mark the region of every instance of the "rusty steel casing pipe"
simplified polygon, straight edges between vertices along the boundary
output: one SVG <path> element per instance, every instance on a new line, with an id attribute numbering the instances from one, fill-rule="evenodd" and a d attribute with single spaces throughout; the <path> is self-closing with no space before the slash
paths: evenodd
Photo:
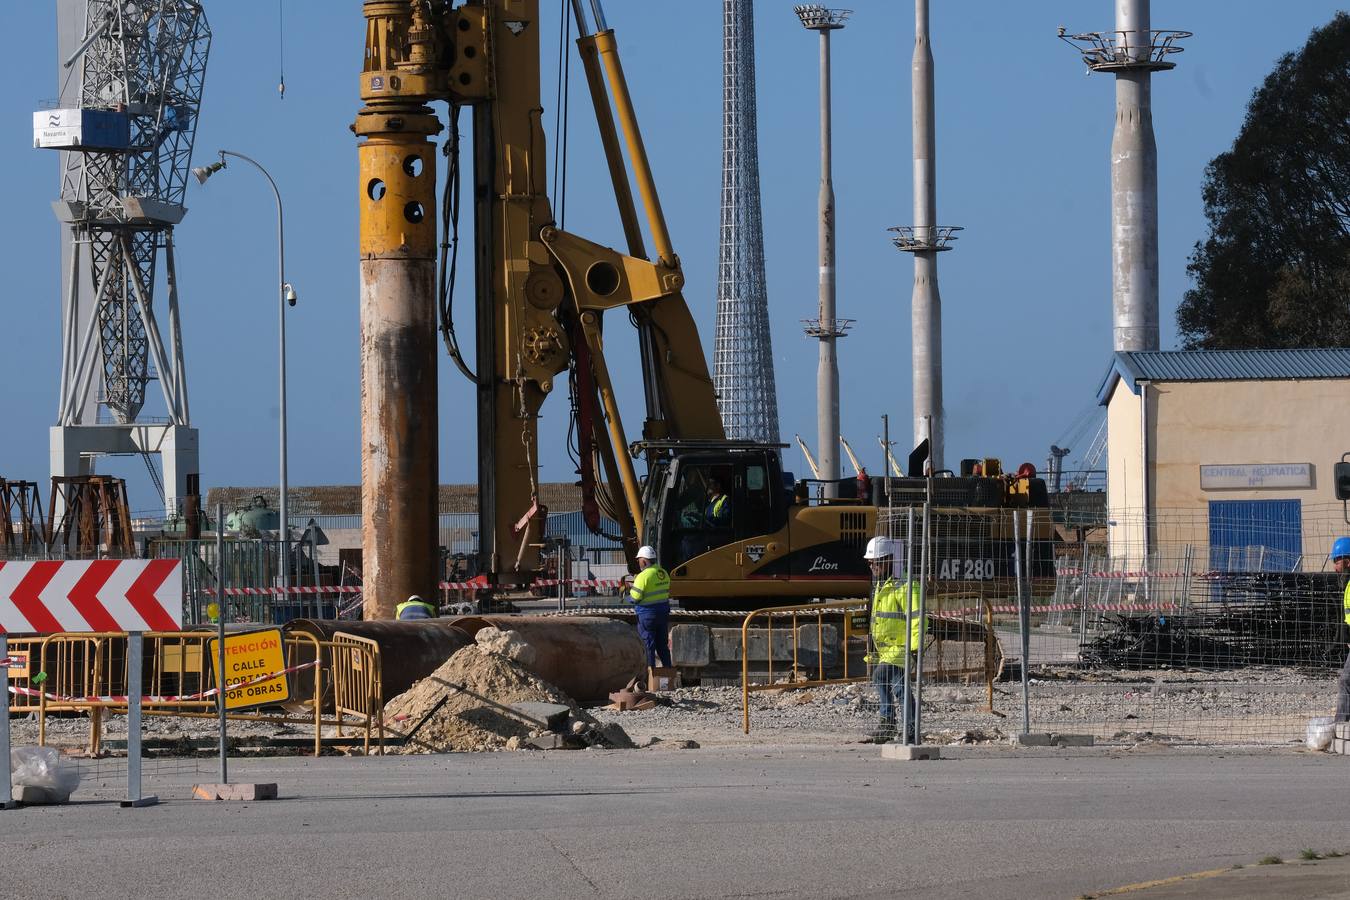
<path id="1" fill-rule="evenodd" d="M 488 626 L 516 632 L 535 652 L 535 661 L 529 668 L 542 679 L 552 684 L 580 703 L 605 702 L 609 693 L 622 689 L 633 677 L 645 674 L 645 656 L 642 644 L 633 625 L 626 622 L 597 617 L 489 616 L 461 617 L 449 620 L 457 628 L 471 635 Z"/>
<path id="2" fill-rule="evenodd" d="M 360 188 L 360 320 L 363 552 L 364 618 L 393 619 L 395 606 L 413 594 L 434 598 L 437 582 L 438 537 L 437 528 L 438 475 L 436 250 L 434 145 L 426 139 L 432 125 L 417 115 L 400 117 L 405 131 L 369 131 L 359 148 Z M 388 123 L 393 115 L 366 116 L 366 124 Z"/>

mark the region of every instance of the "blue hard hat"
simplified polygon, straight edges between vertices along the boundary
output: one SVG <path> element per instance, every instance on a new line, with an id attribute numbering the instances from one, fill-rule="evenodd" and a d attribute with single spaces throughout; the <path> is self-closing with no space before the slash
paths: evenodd
<path id="1" fill-rule="evenodd" d="M 1350 557 L 1350 537 L 1343 536 L 1336 539 L 1333 544 L 1330 556 L 1333 561 L 1342 557 Z"/>

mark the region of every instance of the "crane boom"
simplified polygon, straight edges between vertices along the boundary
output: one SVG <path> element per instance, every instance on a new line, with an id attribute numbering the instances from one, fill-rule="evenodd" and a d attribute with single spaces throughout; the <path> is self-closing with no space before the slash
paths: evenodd
<path id="1" fill-rule="evenodd" d="M 892 453 L 890 448 L 880 435 L 878 441 L 879 445 L 883 448 L 892 473 L 896 477 L 904 477 L 905 473 L 901 468 Z"/>
<path id="2" fill-rule="evenodd" d="M 862 475 L 864 470 L 855 454 L 846 439 L 841 434 L 840 442 L 854 470 L 855 475 Z"/>
<path id="3" fill-rule="evenodd" d="M 795 440 L 804 455 L 805 459 L 813 477 L 819 479 L 820 475 L 819 467 L 814 457 L 809 448 L 800 434 L 795 434 Z"/>

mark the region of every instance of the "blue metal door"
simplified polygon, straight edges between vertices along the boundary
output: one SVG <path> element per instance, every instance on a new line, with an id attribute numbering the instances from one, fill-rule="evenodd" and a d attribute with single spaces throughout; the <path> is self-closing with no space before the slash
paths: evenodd
<path id="1" fill-rule="evenodd" d="M 1301 500 L 1288 500 L 1209 501 L 1209 526 L 1210 566 L 1212 571 L 1292 571 L 1298 567 L 1302 557 Z"/>

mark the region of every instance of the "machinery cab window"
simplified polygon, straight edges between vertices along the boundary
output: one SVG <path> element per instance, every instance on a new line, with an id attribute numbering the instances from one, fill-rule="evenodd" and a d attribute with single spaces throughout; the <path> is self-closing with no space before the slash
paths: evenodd
<path id="1" fill-rule="evenodd" d="M 675 566 L 718 547 L 780 530 L 786 520 L 787 512 L 778 465 L 765 454 L 738 454 L 733 457 L 686 457 L 673 463 L 665 482 L 660 556 Z"/>

